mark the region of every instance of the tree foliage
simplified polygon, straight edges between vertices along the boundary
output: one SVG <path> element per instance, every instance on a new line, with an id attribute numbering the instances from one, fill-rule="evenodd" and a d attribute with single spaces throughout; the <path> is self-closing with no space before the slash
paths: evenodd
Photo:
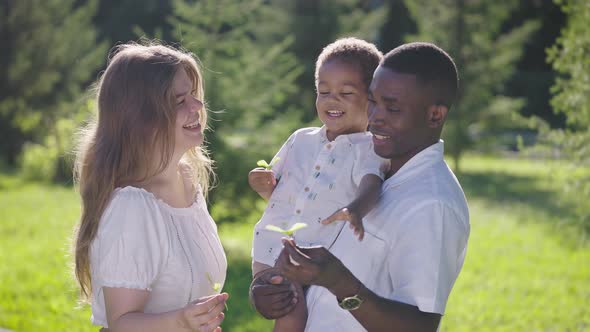
<path id="1" fill-rule="evenodd" d="M 480 0 L 445 0 L 434 2 L 423 0 L 405 2 L 416 22 L 418 33 L 408 39 L 431 41 L 445 49 L 454 59 L 459 70 L 460 86 L 458 100 L 452 108 L 447 119 L 443 135 L 447 151 L 451 153 L 455 163 L 455 168 L 459 171 L 459 161 L 464 151 L 487 138 L 494 138 L 498 129 L 518 125 L 524 125 L 518 115 L 518 111 L 525 101 L 518 98 L 512 98 L 505 95 L 504 84 L 514 72 L 515 66 L 523 51 L 523 46 L 529 37 L 539 26 L 538 22 L 529 20 L 514 28 L 508 29 L 502 25 L 519 4 L 517 0 L 488 1 Z"/>
<path id="2" fill-rule="evenodd" d="M 207 134 L 210 149 L 217 164 L 219 185 L 211 196 L 218 207 L 231 205 L 231 209 L 218 208 L 216 217 L 222 221 L 245 216 L 251 213 L 256 197 L 247 184 L 247 172 L 256 166 L 256 160 L 269 157 L 293 129 L 300 126 L 300 110 L 288 105 L 287 100 L 299 93 L 295 81 L 302 71 L 298 61 L 288 49 L 293 42 L 293 36 L 279 28 L 287 13 L 267 1 L 251 0 L 238 2 L 229 0 L 208 0 L 196 1 L 174 0 L 173 5 L 173 15 L 169 20 L 174 38 L 199 58 L 204 70 L 205 96 L 212 120 L 210 124 L 213 130 Z M 220 215 L 225 210 L 233 210 L 231 215 Z"/>
<path id="3" fill-rule="evenodd" d="M 371 42 L 378 42 L 380 28 L 384 25 L 387 18 L 387 4 L 376 5 L 372 2 L 360 0 L 314 0 L 292 1 L 284 0 L 275 2 L 289 14 L 285 17 L 284 24 L 287 31 L 292 33 L 295 39 L 289 50 L 293 52 L 302 65 L 303 72 L 296 81 L 301 93 L 288 102 L 293 105 L 297 105 L 300 109 L 304 110 L 303 119 L 305 123 L 316 121 L 314 76 L 316 59 L 324 47 L 338 38 L 352 36 L 364 39 Z"/>
<path id="4" fill-rule="evenodd" d="M 92 75 L 105 58 L 106 47 L 104 43 L 97 43 L 96 37 L 97 33 L 91 21 L 96 9 L 97 1 L 88 1 L 80 6 L 73 0 L 50 0 L 44 1 L 20 0 L 0 2 L 0 32 L 2 36 L 3 48 L 0 57 L 0 120 L 10 122 L 10 126 L 28 135 L 38 142 L 48 135 L 53 135 L 61 157 L 68 137 L 61 137 L 56 125 L 59 119 L 71 117 L 76 111 L 78 100 L 90 80 Z"/>
<path id="5" fill-rule="evenodd" d="M 553 67 L 560 75 L 552 88 L 553 98 L 551 102 L 555 112 L 561 113 L 566 116 L 567 126 L 566 130 L 552 131 L 549 138 L 560 146 L 560 150 L 571 162 L 574 169 L 571 175 L 565 198 L 572 202 L 583 223 L 590 228 L 590 207 L 587 202 L 590 195 L 590 148 L 588 144 L 590 140 L 590 56 L 590 9 L 590 3 L 582 0 L 557 1 L 562 7 L 568 18 L 566 26 L 552 48 L 548 50 L 548 60 L 552 63 Z"/>

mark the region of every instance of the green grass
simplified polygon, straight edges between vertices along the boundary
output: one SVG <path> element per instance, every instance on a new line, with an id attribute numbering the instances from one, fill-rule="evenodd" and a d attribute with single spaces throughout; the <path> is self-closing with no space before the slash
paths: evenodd
<path id="1" fill-rule="evenodd" d="M 558 203 L 560 183 L 567 174 L 559 164 L 534 161 L 478 157 L 471 156 L 463 165 L 463 172 L 459 177 L 469 201 L 472 229 L 466 262 L 449 300 L 440 331 L 590 331 L 590 311 L 586 308 L 590 295 L 590 247 L 586 232 L 576 224 L 576 220 L 568 208 Z M 89 308 L 76 309 L 76 290 L 69 268 L 69 237 L 79 211 L 77 196 L 73 190 L 65 187 L 22 183 L 13 175 L 0 175 L 0 302 L 0 326 L 17 331 L 97 331 L 89 322 Z M 220 225 L 220 232 L 229 261 L 228 277 L 224 289 L 230 293 L 229 309 L 223 326 L 225 331 L 268 331 L 270 324 L 254 314 L 248 303 L 247 291 L 250 280 L 250 264 L 249 260 L 251 224 L 231 225 Z"/>

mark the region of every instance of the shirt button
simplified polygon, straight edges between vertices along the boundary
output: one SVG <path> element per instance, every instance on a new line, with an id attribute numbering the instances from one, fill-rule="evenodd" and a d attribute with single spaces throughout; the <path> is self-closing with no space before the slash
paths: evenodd
<path id="1" fill-rule="evenodd" d="M 299 210 L 296 210 L 296 213 L 299 214 L 301 213 L 301 210 L 297 209 Z"/>
<path id="2" fill-rule="evenodd" d="M 328 148 L 326 149 L 329 149 L 333 146 L 330 144 L 329 143 L 326 147 Z"/>
<path id="3" fill-rule="evenodd" d="M 316 170 L 320 170 L 320 166 L 318 165 L 316 165 L 315 168 Z"/>
<path id="4" fill-rule="evenodd" d="M 305 192 L 309 192 L 310 188 L 309 187 L 305 187 L 304 190 Z"/>

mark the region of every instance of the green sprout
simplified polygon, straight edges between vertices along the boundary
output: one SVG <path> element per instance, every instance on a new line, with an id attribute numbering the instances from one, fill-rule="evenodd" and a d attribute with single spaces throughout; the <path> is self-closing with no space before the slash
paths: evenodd
<path id="1" fill-rule="evenodd" d="M 276 157 L 271 160 L 270 164 L 266 162 L 266 161 L 262 159 L 257 161 L 257 165 L 266 169 L 267 170 L 271 170 L 274 164 L 280 160 L 280 157 Z"/>
<path id="2" fill-rule="evenodd" d="M 290 228 L 286 230 L 280 227 L 273 225 L 266 225 L 265 229 L 272 231 L 278 232 L 286 235 L 291 238 L 295 231 L 299 230 L 308 226 L 308 224 L 299 222 L 297 223 L 296 223 Z M 293 265 L 299 266 L 300 264 L 295 261 L 290 255 L 289 259 Z"/>
<path id="3" fill-rule="evenodd" d="M 211 275 L 207 272 L 206 271 L 206 276 L 210 284 L 213 291 L 219 293 L 221 289 L 221 284 L 216 282 L 213 282 Z M 226 302 L 224 304 L 226 311 L 229 311 L 229 309 Z"/>
<path id="4" fill-rule="evenodd" d="M 284 229 L 274 225 L 266 225 L 265 229 L 272 231 L 278 232 L 286 235 L 290 237 L 294 234 L 295 231 L 299 230 L 308 226 L 306 223 L 302 223 L 298 222 L 299 223 L 295 223 L 292 227 L 288 229 Z"/>

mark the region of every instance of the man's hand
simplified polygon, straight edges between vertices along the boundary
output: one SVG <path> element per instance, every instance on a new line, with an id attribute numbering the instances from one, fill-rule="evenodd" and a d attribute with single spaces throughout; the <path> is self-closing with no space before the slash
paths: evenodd
<path id="1" fill-rule="evenodd" d="M 293 311 L 286 315 L 276 320 L 273 331 L 276 332 L 303 332 L 305 329 L 308 314 L 307 313 L 307 307 L 304 292 L 302 287 L 299 283 L 294 283 L 298 296 L 302 300 L 298 301 Z"/>
<path id="2" fill-rule="evenodd" d="M 278 273 L 277 269 L 268 269 L 258 274 L 254 279 L 250 287 L 250 299 L 256 309 L 261 315 L 267 319 L 276 319 L 284 316 L 293 310 L 299 300 L 296 290 L 295 285 Z"/>
<path id="3" fill-rule="evenodd" d="M 325 225 L 329 224 L 336 221 L 345 221 L 349 222 L 349 227 L 354 230 L 355 236 L 356 234 L 361 242 L 364 236 L 364 229 L 361 216 L 352 209 L 346 207 L 341 209 L 340 209 L 322 221 L 321 223 Z"/>
<path id="4" fill-rule="evenodd" d="M 352 280 L 356 280 L 350 271 L 344 266 L 340 260 L 333 255 L 325 247 L 315 247 L 305 248 L 297 247 L 292 239 L 283 239 L 284 248 L 279 257 L 276 265 L 284 276 L 301 284 L 314 285 L 318 285 L 326 288 L 335 294 L 342 290 L 346 292 L 347 283 Z M 291 258 L 300 265 L 292 264 Z"/>
<path id="5" fill-rule="evenodd" d="M 272 170 L 267 170 L 263 168 L 255 168 L 249 172 L 248 179 L 249 184 L 251 188 L 255 191 L 262 197 L 267 200 L 269 199 L 277 183 L 275 175 Z"/>

